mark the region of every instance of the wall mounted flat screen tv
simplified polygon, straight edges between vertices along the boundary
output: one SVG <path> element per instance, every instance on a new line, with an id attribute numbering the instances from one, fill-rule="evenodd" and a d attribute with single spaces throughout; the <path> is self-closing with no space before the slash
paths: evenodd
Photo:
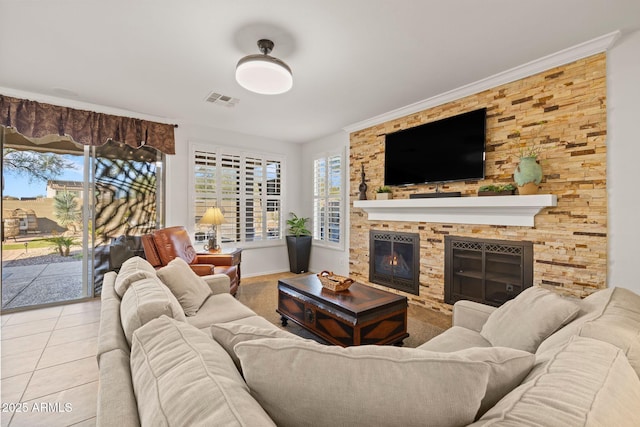
<path id="1" fill-rule="evenodd" d="M 385 138 L 385 185 L 395 186 L 426 183 L 435 183 L 483 179 L 485 170 L 486 108 L 473 111 L 388 134 Z"/>

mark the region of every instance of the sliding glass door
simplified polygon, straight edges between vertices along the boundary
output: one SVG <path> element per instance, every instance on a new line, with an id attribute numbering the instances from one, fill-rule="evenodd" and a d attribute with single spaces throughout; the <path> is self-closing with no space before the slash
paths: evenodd
<path id="1" fill-rule="evenodd" d="M 124 144 L 114 142 L 93 148 L 92 161 L 92 180 L 95 196 L 92 200 L 94 245 L 94 286 L 96 294 L 101 292 L 102 277 L 105 272 L 119 269 L 123 261 L 133 256 L 143 256 L 141 236 L 161 227 L 164 223 L 163 214 L 163 154 L 154 149 L 143 147 L 139 149 L 134 149 Z"/>
<path id="2" fill-rule="evenodd" d="M 118 270 L 123 261 L 129 257 L 142 254 L 140 236 L 163 224 L 163 155 L 154 149 L 146 148 L 135 149 L 116 142 L 110 142 L 99 147 L 91 147 L 78 144 L 65 137 L 26 138 L 10 129 L 0 127 L 3 154 L 2 169 L 2 311 L 54 304 L 93 297 L 100 293 L 104 272 Z"/>
<path id="3" fill-rule="evenodd" d="M 86 230 L 82 222 L 87 216 L 82 206 L 87 199 L 88 189 L 86 179 L 88 150 L 66 138 L 43 138 L 31 140 L 9 129 L 1 128 L 3 157 L 2 170 L 2 310 L 17 309 L 85 298 L 89 295 L 86 268 L 82 267 L 87 257 L 88 246 L 83 238 Z"/>

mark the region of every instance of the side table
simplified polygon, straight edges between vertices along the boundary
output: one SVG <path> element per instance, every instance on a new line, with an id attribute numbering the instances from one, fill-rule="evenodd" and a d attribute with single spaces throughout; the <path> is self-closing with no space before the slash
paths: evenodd
<path id="1" fill-rule="evenodd" d="M 218 252 L 203 252 L 201 253 L 206 254 L 208 259 L 212 259 L 214 265 L 219 266 L 236 266 L 236 272 L 237 282 L 235 287 L 236 289 L 232 289 L 231 293 L 235 295 L 238 286 L 240 286 L 241 276 L 241 258 L 242 248 L 234 248 L 232 249 L 223 249 Z M 232 288 L 234 287 L 232 282 Z"/>

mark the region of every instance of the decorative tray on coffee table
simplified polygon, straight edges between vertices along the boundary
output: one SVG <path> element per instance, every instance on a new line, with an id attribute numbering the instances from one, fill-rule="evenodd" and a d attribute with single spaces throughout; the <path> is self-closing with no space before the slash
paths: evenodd
<path id="1" fill-rule="evenodd" d="M 353 279 L 347 277 L 336 275 L 332 272 L 325 270 L 317 274 L 317 278 L 318 277 L 323 287 L 332 291 L 336 292 L 345 291 L 354 283 Z"/>

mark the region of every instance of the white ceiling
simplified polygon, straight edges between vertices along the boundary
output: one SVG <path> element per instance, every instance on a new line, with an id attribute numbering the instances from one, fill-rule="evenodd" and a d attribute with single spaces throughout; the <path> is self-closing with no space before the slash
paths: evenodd
<path id="1" fill-rule="evenodd" d="M 290 142 L 306 142 L 335 132 L 351 124 L 417 102 L 619 29 L 623 35 L 640 29 L 640 0 L 177 0 L 0 0 L 0 87 L 121 109 L 178 123 L 203 125 Z M 286 94 L 271 96 L 253 94 L 240 87 L 234 80 L 235 65 L 242 56 L 258 53 L 256 41 L 268 37 L 276 43 L 272 55 L 288 63 L 294 74 L 294 88 Z M 212 90 L 241 100 L 232 108 L 203 102 Z"/>

